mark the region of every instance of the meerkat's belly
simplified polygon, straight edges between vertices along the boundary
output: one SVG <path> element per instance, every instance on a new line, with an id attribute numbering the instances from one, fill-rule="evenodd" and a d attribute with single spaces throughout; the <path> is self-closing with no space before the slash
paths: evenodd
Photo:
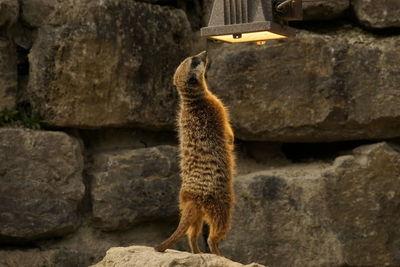
<path id="1" fill-rule="evenodd" d="M 221 195 L 221 193 L 227 193 L 230 177 L 229 169 L 227 165 L 227 155 L 220 149 L 211 148 L 213 147 L 208 148 L 201 145 L 195 146 L 182 148 L 181 163 L 182 185 L 182 190 L 193 194 L 206 196 L 213 195 Z"/>

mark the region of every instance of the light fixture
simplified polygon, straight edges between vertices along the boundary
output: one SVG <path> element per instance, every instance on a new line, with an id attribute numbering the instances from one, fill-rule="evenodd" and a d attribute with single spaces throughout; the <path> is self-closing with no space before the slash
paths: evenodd
<path id="1" fill-rule="evenodd" d="M 288 26 L 288 21 L 297 20 L 302 20 L 302 0 L 215 0 L 212 10 L 208 27 L 201 28 L 201 35 L 213 39 L 232 43 L 255 42 L 262 45 L 266 40 L 287 38 L 288 36 L 293 35 L 294 31 Z"/>

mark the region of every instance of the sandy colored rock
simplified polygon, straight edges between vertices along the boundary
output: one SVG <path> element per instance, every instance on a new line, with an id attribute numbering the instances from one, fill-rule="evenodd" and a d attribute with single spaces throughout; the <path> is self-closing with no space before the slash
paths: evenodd
<path id="1" fill-rule="evenodd" d="M 395 36 L 377 39 L 359 30 L 349 28 L 328 34 L 316 34 L 300 30 L 296 37 L 278 41 L 270 41 L 265 46 L 247 45 L 221 45 L 211 51 L 211 66 L 207 76 L 211 90 L 217 94 L 229 108 L 236 136 L 240 139 L 247 140 L 290 142 L 323 142 L 332 141 L 388 138 L 400 136 L 400 92 L 398 88 L 400 81 L 400 68 L 398 63 L 400 59 L 400 38 Z"/>
<path id="2" fill-rule="evenodd" d="M 396 190 L 400 185 L 400 148 L 384 143 L 378 143 L 357 148 L 351 154 L 337 158 L 333 164 L 302 164 L 268 170 L 237 177 L 236 182 L 237 201 L 232 230 L 225 241 L 221 242 L 222 252 L 229 258 L 244 263 L 254 261 L 274 267 L 283 266 L 398 266 L 400 263 L 397 245 L 400 239 L 398 206 L 400 202 L 400 195 Z"/>
<path id="3" fill-rule="evenodd" d="M 344 11 L 348 9 L 350 5 L 350 0 L 323 0 L 325 1 L 303 2 L 303 20 L 327 20 L 336 18 L 342 15 Z"/>
<path id="4" fill-rule="evenodd" d="M 172 84 L 172 75 L 179 62 L 188 55 L 190 48 L 190 26 L 183 10 L 126 0 L 111 1 L 111 0 L 97 2 L 89 1 L 81 1 L 62 10 L 62 15 L 56 16 L 38 29 L 38 35 L 29 55 L 31 71 L 29 76 L 28 97 L 34 108 L 39 110 L 46 121 L 51 125 L 83 128 L 106 127 L 139 127 L 153 129 L 172 128 L 175 118 L 177 94 Z"/>
<path id="5" fill-rule="evenodd" d="M 25 242 L 42 238 L 63 236 L 76 230 L 80 222 L 78 212 L 78 206 L 83 197 L 85 189 L 82 180 L 83 160 L 81 147 L 78 141 L 61 132 L 50 132 L 1 128 L 0 133 L 0 204 L 0 243 L 10 243 Z"/>
<path id="6" fill-rule="evenodd" d="M 396 0 L 382 0 L 378 1 L 370 0 L 351 0 L 352 5 L 354 12 L 360 23 L 367 27 L 372 28 L 383 28 L 400 27 L 400 1 Z"/>
<path id="7" fill-rule="evenodd" d="M 245 265 L 237 263 L 225 258 L 211 254 L 195 254 L 173 250 L 168 250 L 164 253 L 156 252 L 153 247 L 134 246 L 124 248 L 120 247 L 112 248 L 108 251 L 104 259 L 100 262 L 90 267 L 144 267 L 142 266 L 151 267 L 174 267 L 185 266 L 208 267 L 261 267 L 265 265 L 256 264 L 256 263 Z"/>
<path id="8" fill-rule="evenodd" d="M 156 146 L 158 147 L 98 153 L 94 156 L 93 165 L 89 173 L 92 178 L 91 191 L 93 211 L 93 215 L 96 225 L 103 230 L 120 230 L 132 228 L 137 223 L 160 219 L 164 219 L 178 216 L 177 198 L 180 185 L 180 181 L 177 160 L 177 151 L 175 147 L 169 146 Z"/>
<path id="9" fill-rule="evenodd" d="M 13 109 L 16 103 L 17 83 L 17 58 L 16 49 L 12 42 L 6 39 L 0 39 L 0 111 L 7 109 Z"/>

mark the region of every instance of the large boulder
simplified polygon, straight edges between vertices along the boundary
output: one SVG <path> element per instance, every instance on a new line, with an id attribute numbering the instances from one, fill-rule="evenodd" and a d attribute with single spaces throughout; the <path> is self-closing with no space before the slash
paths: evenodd
<path id="1" fill-rule="evenodd" d="M 120 230 L 132 228 L 136 224 L 143 222 L 160 219 L 176 218 L 178 214 L 177 200 L 180 184 L 179 174 L 177 160 L 177 151 L 175 147 L 169 146 L 158 146 L 158 147 L 128 150 L 120 150 L 95 154 L 93 160 L 93 165 L 90 169 L 89 173 L 92 178 L 91 189 L 93 212 L 93 217 L 96 224 L 101 230 Z"/>
<path id="2" fill-rule="evenodd" d="M 344 11 L 348 9 L 350 5 L 350 0 L 327 0 L 323 1 L 312 1 L 303 3 L 303 20 L 327 20 L 332 19 L 338 17 L 342 15 Z"/>
<path id="3" fill-rule="evenodd" d="M 79 225 L 80 221 L 78 213 L 78 207 L 83 197 L 85 189 L 82 181 L 83 161 L 82 152 L 79 142 L 63 133 L 0 128 L 0 243 L 10 243 L 31 241 L 40 238 L 61 236 L 74 231 Z"/>
<path id="4" fill-rule="evenodd" d="M 396 190 L 400 185 L 400 150 L 385 143 L 380 143 L 356 148 L 351 155 L 338 157 L 333 164 L 303 164 L 268 170 L 237 177 L 236 182 L 237 203 L 233 223 L 233 228 L 225 241 L 221 243 L 223 253 L 234 260 L 245 263 L 255 261 L 272 266 L 398 266 L 400 262 L 398 246 L 400 239 L 400 231 L 398 227 L 400 220 L 399 206 L 400 202 L 400 194 Z"/>
<path id="5" fill-rule="evenodd" d="M 15 45 L 14 46 L 10 40 L 0 38 L 0 112 L 5 109 L 13 109 L 16 103 L 17 83 L 17 55 Z"/>
<path id="6" fill-rule="evenodd" d="M 378 1 L 370 0 L 351 0 L 352 5 L 354 12 L 360 23 L 367 27 L 372 28 L 383 28 L 400 27 L 400 1 L 396 0 L 382 0 Z"/>
<path id="7" fill-rule="evenodd" d="M 188 55 L 191 47 L 191 29 L 185 14 L 182 10 L 127 0 L 107 1 L 81 1 L 75 4 L 66 5 L 65 9 L 60 8 L 59 13 L 53 12 L 49 22 L 41 26 L 29 56 L 30 62 L 30 72 L 28 88 L 28 99 L 50 125 L 85 128 L 121 126 L 128 127 L 140 127 L 152 129 L 172 128 L 176 108 L 177 94 L 172 84 L 172 76 L 180 61 Z"/>
<path id="8" fill-rule="evenodd" d="M 237 263 L 225 258 L 211 254 L 195 254 L 173 250 L 168 250 L 164 253 L 155 252 L 154 248 L 141 246 L 133 246 L 129 247 L 115 247 L 108 250 L 106 255 L 102 261 L 90 267 L 121 267 L 125 266 L 136 267 L 144 267 L 142 266 L 150 267 L 163 266 L 176 267 L 185 266 L 208 267 L 263 267 L 263 265 L 254 263 L 245 265 Z"/>
<path id="9" fill-rule="evenodd" d="M 223 99 L 229 108 L 236 135 L 239 139 L 249 140 L 289 142 L 316 142 L 387 138 L 400 136 L 400 96 L 398 88 L 400 81 L 400 49 L 400 37 L 375 38 L 358 30 L 349 28 L 328 34 L 317 34 L 300 30 L 296 37 L 283 40 L 269 41 L 266 46 L 246 45 L 232 45 L 226 44 L 215 48 L 210 52 L 211 66 L 208 75 L 210 89 Z"/>
<path id="10" fill-rule="evenodd" d="M 379 143 L 374 145 L 365 146 L 355 149 L 353 155 L 341 157 L 335 161 L 331 169 L 324 173 L 327 206 L 330 217 L 330 227 L 340 241 L 344 260 L 347 265 L 352 266 L 400 266 L 399 252 L 400 232 L 398 225 L 400 225 L 400 194 L 398 190 L 400 186 L 400 147 L 392 147 L 385 143 Z"/>
<path id="11" fill-rule="evenodd" d="M 237 201 L 234 213 L 233 226 L 225 241 L 221 242 L 220 246 L 223 254 L 236 261 L 245 263 L 256 261 L 271 267 L 289 266 L 293 267 L 312 266 L 320 267 L 325 266 L 339 266 L 343 262 L 341 244 L 334 232 L 328 226 L 330 221 L 325 199 L 325 187 L 321 172 L 328 166 L 321 164 L 314 164 L 307 166 L 291 166 L 253 173 L 236 178 L 235 188 Z"/>

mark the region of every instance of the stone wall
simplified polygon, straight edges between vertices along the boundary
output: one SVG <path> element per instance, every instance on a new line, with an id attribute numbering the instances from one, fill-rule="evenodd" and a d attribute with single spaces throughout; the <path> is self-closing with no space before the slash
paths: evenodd
<path id="1" fill-rule="evenodd" d="M 175 126 L 178 95 L 171 81 L 174 70 L 184 57 L 208 49 L 211 63 L 208 75 L 209 86 L 229 107 L 236 138 L 238 173 L 235 183 L 237 199 L 232 231 L 220 247 L 226 257 L 244 264 L 255 262 L 269 266 L 400 266 L 400 260 L 400 38 L 399 1 L 331 0 L 304 3 L 304 21 L 293 23 L 298 32 L 294 38 L 267 42 L 263 47 L 250 44 L 235 45 L 216 43 L 199 38 L 199 27 L 206 24 L 213 1 L 209 0 L 116 0 L 92 1 L 0 0 L 0 126 L 5 115 L 27 105 L 42 118 L 42 130 L 23 129 L 17 124 L 0 127 L 0 266 L 87 266 L 100 261 L 110 247 L 140 245 L 153 246 L 168 237 L 175 228 L 178 220 L 177 197 L 180 184 Z M 189 250 L 184 240 L 174 249 Z M 208 249 L 202 239 L 203 252 Z"/>

